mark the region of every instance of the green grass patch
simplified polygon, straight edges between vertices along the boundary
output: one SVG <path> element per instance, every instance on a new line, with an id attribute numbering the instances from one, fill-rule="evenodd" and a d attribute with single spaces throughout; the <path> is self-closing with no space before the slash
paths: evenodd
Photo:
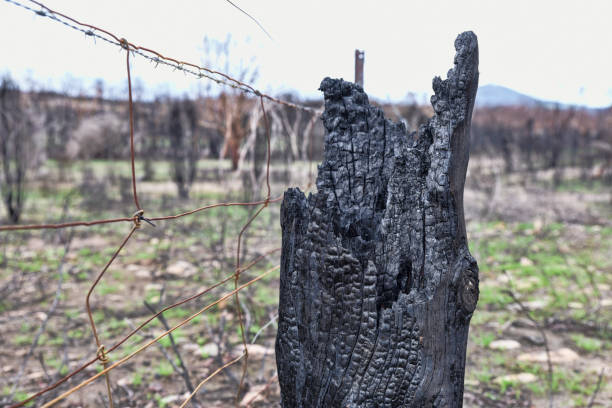
<path id="1" fill-rule="evenodd" d="M 132 385 L 136 387 L 139 387 L 141 384 L 142 386 L 143 378 L 142 374 L 140 371 L 136 371 L 138 372 L 133 373 L 132 378 Z"/>
<path id="2" fill-rule="evenodd" d="M 601 351 L 604 346 L 604 342 L 601 340 L 584 336 L 583 334 L 574 334 L 570 337 L 577 347 L 587 352 L 594 352 Z"/>
<path id="3" fill-rule="evenodd" d="M 26 400 L 29 396 L 29 394 L 25 392 L 21 391 L 16 391 L 13 397 L 15 401 L 20 402 Z M 8 385 L 3 388 L 2 393 L 5 396 L 10 396 L 11 394 L 11 389 Z M 27 402 L 24 406 L 28 407 L 33 406 L 34 402 L 35 401 Z"/>
<path id="4" fill-rule="evenodd" d="M 488 385 L 491 381 L 493 377 L 492 373 L 487 369 L 483 369 L 485 370 L 478 371 L 475 375 L 476 379 L 481 383 L 486 384 Z"/>
<path id="5" fill-rule="evenodd" d="M 16 336 L 15 336 L 13 340 L 13 343 L 18 346 L 24 346 L 32 344 L 33 340 L 33 339 L 32 335 L 28 334 L 21 334 Z"/>
<path id="6" fill-rule="evenodd" d="M 161 361 L 155 368 L 155 373 L 158 375 L 162 377 L 167 377 L 172 375 L 174 371 L 173 367 L 172 366 L 169 362 L 165 361 Z"/>
<path id="7" fill-rule="evenodd" d="M 264 285 L 257 285 L 256 288 L 255 299 L 258 304 L 265 305 L 276 305 L 278 301 L 278 290 L 269 287 Z"/>
<path id="8" fill-rule="evenodd" d="M 83 329 L 72 329 L 74 330 L 69 330 L 67 334 L 69 338 L 78 339 L 80 339 L 84 337 L 84 333 Z"/>
<path id="9" fill-rule="evenodd" d="M 109 294 L 117 293 L 120 289 L 118 284 L 114 284 L 102 282 L 97 285 L 96 290 L 98 294 L 103 296 Z"/>
<path id="10" fill-rule="evenodd" d="M 501 288 L 496 286 L 486 285 L 481 285 L 480 290 L 478 303 L 483 306 L 488 306 L 501 308 L 513 302 L 511 297 L 503 293 Z"/>
<path id="11" fill-rule="evenodd" d="M 171 347 L 171 344 L 170 335 L 166 335 L 159 340 L 157 341 L 165 348 Z M 184 332 L 180 330 L 182 329 L 177 329 L 172 332 L 172 333 L 175 343 L 176 343 L 181 339 L 185 337 L 185 336 Z"/>
<path id="12" fill-rule="evenodd" d="M 495 339 L 496 337 L 494 333 L 488 332 L 484 332 L 477 336 L 473 337 L 474 343 L 483 348 L 487 348 Z"/>
<path id="13" fill-rule="evenodd" d="M 164 317 L 170 319 L 174 318 L 183 319 L 194 313 L 190 311 L 191 310 L 181 307 L 175 307 L 164 312 Z"/>

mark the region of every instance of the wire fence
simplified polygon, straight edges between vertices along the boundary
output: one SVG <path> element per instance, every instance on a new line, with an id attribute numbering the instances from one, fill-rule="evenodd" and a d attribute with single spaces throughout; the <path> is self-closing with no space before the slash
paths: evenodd
<path id="1" fill-rule="evenodd" d="M 126 73 L 128 85 L 129 133 L 132 195 L 135 211 L 131 216 L 83 221 L 74 221 L 52 224 L 14 225 L 0 226 L 0 232 L 7 233 L 11 231 L 74 228 L 116 223 L 132 223 L 131 228 L 91 284 L 85 300 L 86 310 L 97 352 L 90 359 L 58 380 L 10 407 L 17 408 L 34 401 L 41 403 L 43 407 L 51 407 L 100 378 L 105 376 L 109 405 L 114 407 L 110 372 L 153 345 L 177 329 L 190 323 L 197 317 L 224 301 L 233 298 L 235 302 L 242 346 L 242 353 L 216 369 L 209 375 L 201 380 L 179 407 L 187 406 L 204 384 L 228 367 L 242 361 L 242 371 L 236 395 L 237 402 L 244 384 L 249 356 L 243 315 L 239 297 L 240 291 L 254 284 L 266 276 L 279 269 L 279 265 L 271 268 L 244 283 L 240 281 L 241 275 L 266 258 L 281 249 L 277 248 L 266 252 L 249 263 L 243 264 L 241 250 L 244 234 L 256 218 L 273 203 L 279 202 L 282 197 L 271 197 L 270 174 L 271 149 L 270 144 L 270 126 L 266 109 L 266 102 L 285 106 L 318 115 L 320 110 L 290 102 L 284 101 L 263 93 L 252 86 L 227 74 L 188 62 L 166 56 L 152 49 L 137 45 L 102 28 L 82 22 L 52 9 L 37 1 L 31 0 L 26 4 L 13 0 L 4 1 L 62 24 L 67 27 L 123 49 L 126 55 Z M 130 56 L 140 56 L 155 64 L 167 65 L 194 77 L 213 81 L 218 84 L 230 87 L 258 99 L 265 129 L 266 141 L 265 188 L 263 199 L 249 202 L 226 202 L 207 205 L 174 215 L 152 216 L 145 217 L 146 211 L 139 199 L 135 163 L 134 128 L 134 113 L 132 97 L 132 82 L 130 68 Z M 148 318 L 110 347 L 106 347 L 101 341 L 90 302 L 90 298 L 110 267 L 124 247 L 145 223 L 154 227 L 156 221 L 173 220 L 215 208 L 232 206 L 257 207 L 241 228 L 236 238 L 235 270 L 224 279 L 193 295 L 165 307 Z M 199 298 L 222 285 L 233 281 L 234 288 L 175 325 L 118 360 L 113 361 L 110 355 L 151 322 L 167 311 Z M 103 368 L 96 374 L 69 388 L 58 396 L 43 403 L 45 395 L 61 386 L 97 361 Z M 268 388 L 275 378 L 271 378 L 262 391 Z"/>

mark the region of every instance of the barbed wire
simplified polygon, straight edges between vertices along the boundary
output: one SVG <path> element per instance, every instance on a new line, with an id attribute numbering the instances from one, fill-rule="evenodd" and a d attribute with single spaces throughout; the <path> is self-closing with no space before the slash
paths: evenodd
<path id="1" fill-rule="evenodd" d="M 74 30 L 81 32 L 87 36 L 102 40 L 107 43 L 124 48 L 128 45 L 132 52 L 157 65 L 162 64 L 193 76 L 199 79 L 205 78 L 221 85 L 227 86 L 245 93 L 253 95 L 281 105 L 314 113 L 321 113 L 319 109 L 283 100 L 264 93 L 254 87 L 227 74 L 193 63 L 166 56 L 159 52 L 149 48 L 133 44 L 122 37 L 116 35 L 109 31 L 90 24 L 81 22 L 73 18 L 49 8 L 42 3 L 34 0 L 26 0 L 41 8 L 37 10 L 16 0 L 3 0 L 9 3 L 32 12 L 39 16 L 48 18 L 64 25 Z"/>
<path id="2" fill-rule="evenodd" d="M 243 236 L 256 218 L 273 203 L 279 202 L 283 196 L 272 199 L 270 180 L 271 145 L 270 136 L 270 126 L 264 100 L 317 114 L 320 110 L 280 100 L 260 92 L 252 86 L 223 73 L 165 56 L 151 49 L 136 45 L 101 28 L 77 20 L 54 10 L 35 0 L 27 0 L 41 9 L 37 10 L 15 0 L 4 0 L 7 2 L 58 22 L 68 27 L 122 48 L 126 53 L 126 71 L 128 84 L 129 136 L 132 194 L 136 212 L 130 217 L 116 218 L 88 221 L 77 221 L 55 224 L 10 225 L 0 227 L 0 231 L 9 231 L 66 228 L 124 222 L 132 222 L 132 227 L 90 286 L 85 299 L 86 310 L 96 347 L 95 357 L 89 360 L 59 380 L 18 403 L 14 404 L 11 408 L 21 407 L 55 389 L 97 361 L 102 364 L 102 370 L 44 404 L 43 407 L 50 407 L 102 376 L 105 376 L 109 403 L 113 407 L 111 379 L 109 373 L 169 334 L 192 321 L 198 316 L 231 297 L 235 300 L 237 316 L 242 346 L 242 354 L 217 369 L 201 381 L 180 407 L 185 407 L 207 381 L 229 366 L 243 360 L 242 373 L 236 394 L 237 403 L 247 373 L 248 355 L 247 340 L 239 296 L 239 292 L 280 268 L 277 266 L 271 268 L 245 283 L 240 285 L 240 275 L 281 248 L 268 251 L 243 267 L 241 263 L 241 253 Z M 199 78 L 205 78 L 258 97 L 266 136 L 267 153 L 265 177 L 265 199 L 251 202 L 234 202 L 210 204 L 178 214 L 146 218 L 138 196 L 135 162 L 134 123 L 130 61 L 131 52 L 154 62 L 164 64 L 194 75 Z M 172 220 L 214 208 L 231 206 L 259 206 L 242 226 L 237 236 L 234 273 L 198 293 L 166 307 L 150 317 L 108 349 L 103 345 L 98 333 L 90 302 L 91 296 L 119 254 L 141 226 L 144 221 L 154 226 L 153 221 Z M 200 297 L 232 279 L 235 288 L 145 344 L 113 363 L 108 356 L 154 319 L 169 310 Z"/>

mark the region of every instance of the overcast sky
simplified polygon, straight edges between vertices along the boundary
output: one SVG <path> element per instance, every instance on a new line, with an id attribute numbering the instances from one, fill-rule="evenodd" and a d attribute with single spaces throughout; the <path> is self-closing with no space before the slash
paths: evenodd
<path id="1" fill-rule="evenodd" d="M 365 90 L 374 97 L 383 100 L 403 100 L 412 92 L 421 102 L 430 91 L 433 75 L 446 76 L 454 54 L 453 42 L 459 31 L 472 30 L 478 35 L 480 50 L 480 84 L 499 84 L 541 99 L 592 106 L 612 105 L 612 1 L 517 0 L 509 1 L 356 1 L 233 0 L 237 4 L 256 18 L 271 35 L 271 39 L 251 20 L 223 0 L 177 1 L 125 0 L 47 0 L 46 5 L 82 21 L 102 27 L 139 45 L 155 49 L 166 55 L 200 64 L 206 62 L 203 37 L 224 41 L 231 32 L 230 73 L 238 74 L 240 64 L 250 69 L 257 68 L 259 75 L 255 85 L 263 91 L 275 93 L 293 90 L 304 96 L 317 96 L 318 83 L 326 76 L 354 79 L 354 49 L 365 49 Z M 89 89 L 94 79 L 103 78 L 120 97 L 125 88 L 125 55 L 119 49 L 1 0 L 0 5 L 0 49 L 2 53 L 0 73 L 7 71 L 20 80 L 29 77 L 40 83 L 60 89 L 71 81 Z M 195 92 L 205 82 L 168 68 L 155 67 L 140 57 L 133 59 L 133 76 L 143 80 L 147 94 Z M 31 6 L 27 0 L 17 0 Z"/>

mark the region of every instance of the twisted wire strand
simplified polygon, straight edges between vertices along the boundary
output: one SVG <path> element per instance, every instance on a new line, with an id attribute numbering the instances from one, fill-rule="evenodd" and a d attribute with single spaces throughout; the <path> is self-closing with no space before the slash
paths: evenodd
<path id="1" fill-rule="evenodd" d="M 3 0 L 9 3 L 60 23 L 70 28 L 83 33 L 87 36 L 99 39 L 114 46 L 125 47 L 123 40 L 129 45 L 130 51 L 148 60 L 156 65 L 160 64 L 168 66 L 200 79 L 205 78 L 221 85 L 227 86 L 245 93 L 265 98 L 271 102 L 317 114 L 318 110 L 308 106 L 282 100 L 262 92 L 250 85 L 227 74 L 189 62 L 166 56 L 153 49 L 136 45 L 120 37 L 105 29 L 87 23 L 81 22 L 60 12 L 53 10 L 42 3 L 34 0 L 26 0 L 41 8 L 37 10 L 16 0 Z"/>

